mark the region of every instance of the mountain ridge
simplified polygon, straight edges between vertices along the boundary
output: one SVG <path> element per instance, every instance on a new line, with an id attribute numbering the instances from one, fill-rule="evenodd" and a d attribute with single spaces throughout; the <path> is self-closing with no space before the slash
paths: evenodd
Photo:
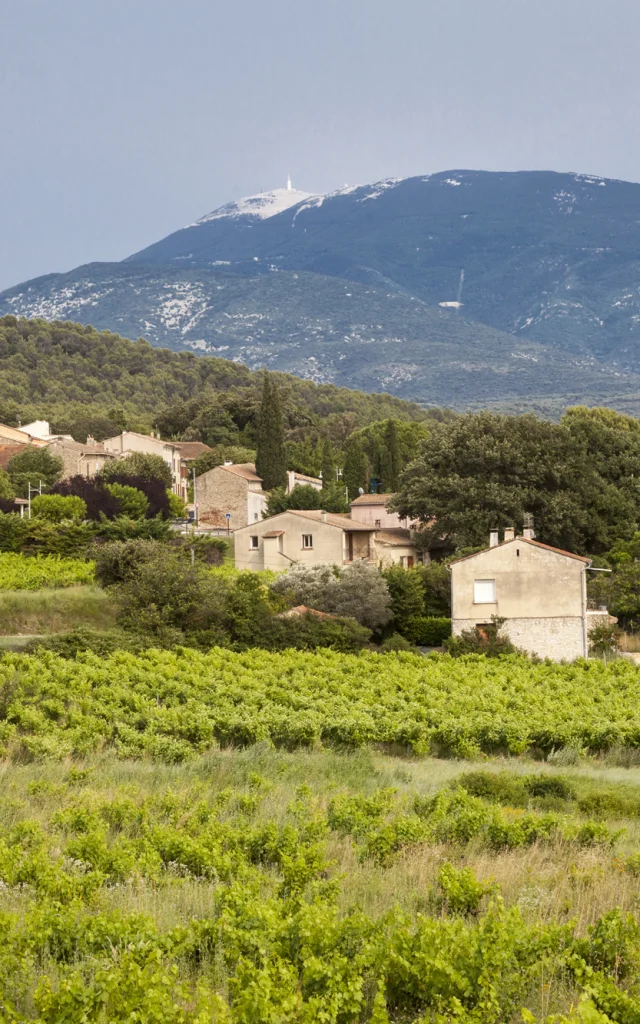
<path id="1" fill-rule="evenodd" d="M 322 196 L 282 188 L 227 204 L 117 264 L 92 264 L 61 275 L 48 275 L 0 293 L 0 313 L 75 319 L 173 348 L 217 353 L 252 366 L 267 365 L 319 380 L 332 380 L 351 387 L 389 390 L 424 403 L 459 407 L 559 408 L 577 401 L 638 408 L 640 352 L 640 184 L 595 176 L 544 171 L 497 172 L 454 170 L 341 188 Z"/>

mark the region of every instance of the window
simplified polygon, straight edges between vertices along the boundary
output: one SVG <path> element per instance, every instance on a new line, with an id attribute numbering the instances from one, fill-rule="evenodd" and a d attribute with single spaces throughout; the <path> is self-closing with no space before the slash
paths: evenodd
<path id="1" fill-rule="evenodd" d="M 258 513 L 254 513 L 254 521 L 258 521 Z"/>
<path id="2" fill-rule="evenodd" d="M 374 519 L 374 526 L 377 528 L 381 528 L 381 521 L 380 519 L 376 519 L 375 521 Z"/>
<path id="3" fill-rule="evenodd" d="M 310 534 L 303 534 L 302 537 L 302 545 L 303 549 L 313 549 L 313 536 Z"/>
<path id="4" fill-rule="evenodd" d="M 259 546 L 259 537 L 256 535 L 251 535 L 250 538 L 250 546 L 249 544 L 250 549 L 257 550 Z"/>
<path id="5" fill-rule="evenodd" d="M 496 581 L 492 579 L 490 580 L 474 580 L 474 603 L 479 604 L 488 604 L 496 602 Z"/>

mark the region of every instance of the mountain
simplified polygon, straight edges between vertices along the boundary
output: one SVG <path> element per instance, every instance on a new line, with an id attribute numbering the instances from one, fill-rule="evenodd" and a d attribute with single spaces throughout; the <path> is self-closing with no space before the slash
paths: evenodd
<path id="1" fill-rule="evenodd" d="M 215 353 L 258 367 L 267 365 L 319 381 L 394 393 L 426 403 L 460 408 L 487 405 L 552 412 L 571 402 L 597 402 L 640 413 L 640 185 L 587 175 L 540 172 L 499 173 L 464 170 L 349 187 L 321 196 L 284 188 L 227 204 L 118 264 L 91 264 L 66 274 L 50 275 L 0 293 L 0 313 L 78 320 L 178 349 Z"/>

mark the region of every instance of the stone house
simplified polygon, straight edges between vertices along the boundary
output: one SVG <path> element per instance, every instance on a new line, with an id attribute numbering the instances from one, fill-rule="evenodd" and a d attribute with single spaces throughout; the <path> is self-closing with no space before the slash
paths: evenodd
<path id="1" fill-rule="evenodd" d="M 168 442 L 152 435 L 146 435 L 131 431 L 125 431 L 119 435 L 107 439 L 103 442 L 105 450 L 120 458 L 125 458 L 136 452 L 158 455 L 163 458 L 170 468 L 172 480 L 172 492 L 187 501 L 187 474 L 186 461 L 180 450 L 179 443 Z"/>
<path id="2" fill-rule="evenodd" d="M 307 565 L 347 565 L 361 559 L 376 563 L 375 530 L 370 526 L 354 522 L 348 516 L 328 513 L 317 510 L 302 511 L 289 510 L 264 520 L 246 525 L 235 531 L 235 563 L 237 568 L 257 571 L 266 569 L 283 570 L 296 563 Z"/>
<path id="3" fill-rule="evenodd" d="M 588 655 L 588 632 L 599 618 L 609 619 L 606 611 L 592 612 L 587 609 L 586 571 L 591 563 L 590 559 L 540 543 L 532 538 L 532 530 L 525 530 L 523 536 L 516 537 L 514 529 L 508 529 L 501 544 L 496 530 L 491 533 L 489 548 L 451 562 L 452 630 L 454 634 L 491 622 L 493 615 L 505 619 L 503 631 L 517 647 L 544 658 L 569 661 Z"/>
<path id="4" fill-rule="evenodd" d="M 201 523 L 216 528 L 224 527 L 233 532 L 249 524 L 262 520 L 266 507 L 268 494 L 262 490 L 262 479 L 256 474 L 255 465 L 251 463 L 239 464 L 228 463 L 214 468 L 196 478 L 196 499 L 198 506 L 198 518 Z"/>
<path id="5" fill-rule="evenodd" d="M 49 443 L 48 450 L 54 456 L 62 459 L 64 468 L 61 479 L 65 480 L 77 475 L 92 479 L 102 469 L 106 462 L 116 458 L 115 454 L 106 450 L 103 444 L 96 443 L 92 438 L 88 438 L 87 444 L 83 444 L 74 440 L 65 438 L 57 438 Z"/>

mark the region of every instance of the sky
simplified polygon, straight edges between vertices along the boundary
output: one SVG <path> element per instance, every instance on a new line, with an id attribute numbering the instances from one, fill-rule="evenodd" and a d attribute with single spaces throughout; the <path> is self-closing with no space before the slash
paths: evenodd
<path id="1" fill-rule="evenodd" d="M 7 0 L 0 0 L 0 131 L 0 289 L 46 273 L 69 270 L 86 262 L 119 260 L 228 201 L 285 184 L 290 173 L 295 188 L 323 193 L 341 186 L 448 169 L 552 169 L 639 180 L 640 4 L 634 0 L 316 0 Z"/>

